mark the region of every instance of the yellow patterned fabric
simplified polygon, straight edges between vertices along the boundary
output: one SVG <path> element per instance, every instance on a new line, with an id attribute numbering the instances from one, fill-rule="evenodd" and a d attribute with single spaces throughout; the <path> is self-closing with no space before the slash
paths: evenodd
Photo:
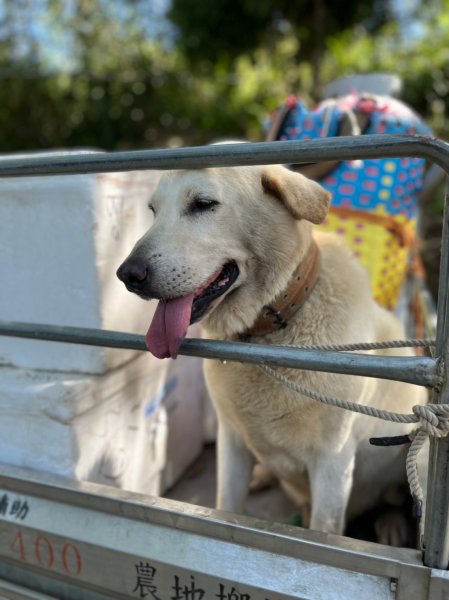
<path id="1" fill-rule="evenodd" d="M 386 211 L 382 211 L 382 207 L 378 207 L 374 217 L 360 211 L 343 211 L 333 212 L 332 207 L 325 222 L 319 226 L 319 230 L 335 233 L 343 237 L 363 266 L 367 269 L 369 276 L 374 298 L 383 306 L 389 309 L 394 309 L 397 303 L 400 292 L 408 271 L 410 246 L 415 241 L 416 219 L 408 219 L 403 214 L 392 217 Z"/>

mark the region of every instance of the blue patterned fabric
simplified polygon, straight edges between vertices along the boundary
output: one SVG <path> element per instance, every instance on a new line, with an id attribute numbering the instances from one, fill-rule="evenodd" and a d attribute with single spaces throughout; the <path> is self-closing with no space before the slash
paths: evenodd
<path id="1" fill-rule="evenodd" d="M 349 208 L 412 218 L 416 216 L 418 196 L 422 187 L 425 162 L 422 158 L 402 158 L 372 159 L 340 162 L 334 170 L 319 182 L 333 194 L 332 205 L 336 207 Z M 362 112 L 369 115 L 369 125 L 363 133 L 368 134 L 394 133 L 431 135 L 431 131 L 415 113 L 402 103 L 389 97 L 366 97 L 352 94 L 332 102 L 326 101 L 310 111 L 298 98 L 294 103 L 289 99 L 292 107 L 285 120 L 278 136 L 279 140 L 301 140 L 337 136 L 340 122 L 344 113 L 349 110 Z"/>

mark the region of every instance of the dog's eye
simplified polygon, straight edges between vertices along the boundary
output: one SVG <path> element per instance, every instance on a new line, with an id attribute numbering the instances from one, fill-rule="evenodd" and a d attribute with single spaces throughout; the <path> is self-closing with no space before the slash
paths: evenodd
<path id="1" fill-rule="evenodd" d="M 149 202 L 148 207 L 153 214 L 155 213 L 155 211 L 154 207 L 152 203 L 150 203 Z"/>
<path id="2" fill-rule="evenodd" d="M 210 198 L 196 197 L 192 201 L 189 205 L 187 211 L 190 214 L 194 214 L 209 211 L 213 212 L 219 204 L 218 201 Z"/>

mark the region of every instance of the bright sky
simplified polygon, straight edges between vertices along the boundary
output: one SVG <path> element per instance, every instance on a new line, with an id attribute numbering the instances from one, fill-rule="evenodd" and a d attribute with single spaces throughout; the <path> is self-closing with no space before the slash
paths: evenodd
<path id="1" fill-rule="evenodd" d="M 44 61 L 50 69 L 56 66 L 60 69 L 70 69 L 73 65 L 73 49 L 70 31 L 58 27 L 58 23 L 49 21 L 45 8 L 48 0 L 23 0 L 15 4 L 13 9 L 8 11 L 8 3 L 11 7 L 11 0 L 0 0 L 0 35 L 4 36 L 8 32 L 14 32 L 14 37 L 16 41 L 16 52 L 18 57 L 30 55 L 30 44 L 36 43 L 41 54 L 40 59 Z M 142 18 L 141 22 L 151 37 L 160 37 L 170 42 L 173 38 L 173 30 L 171 25 L 164 17 L 171 0 L 149 0 L 142 12 Z M 106 4 L 112 11 L 119 15 L 124 13 L 125 8 L 120 0 L 109 0 Z M 66 15 L 70 16 L 74 6 L 73 0 L 65 0 L 64 5 Z M 24 10 L 19 9 L 25 4 Z"/>

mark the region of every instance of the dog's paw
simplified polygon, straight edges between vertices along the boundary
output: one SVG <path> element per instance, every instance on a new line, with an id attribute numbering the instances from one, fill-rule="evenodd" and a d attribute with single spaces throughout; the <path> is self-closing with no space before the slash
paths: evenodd
<path id="1" fill-rule="evenodd" d="M 400 509 L 392 508 L 385 508 L 376 519 L 374 525 L 375 534 L 379 543 L 396 547 L 408 547 L 409 545 L 411 532 L 410 531 L 410 523 Z"/>
<path id="2" fill-rule="evenodd" d="M 274 485 L 277 481 L 277 479 L 270 469 L 259 463 L 256 463 L 253 468 L 251 481 L 250 484 L 250 492 L 256 492 L 261 491 L 265 489 Z"/>

